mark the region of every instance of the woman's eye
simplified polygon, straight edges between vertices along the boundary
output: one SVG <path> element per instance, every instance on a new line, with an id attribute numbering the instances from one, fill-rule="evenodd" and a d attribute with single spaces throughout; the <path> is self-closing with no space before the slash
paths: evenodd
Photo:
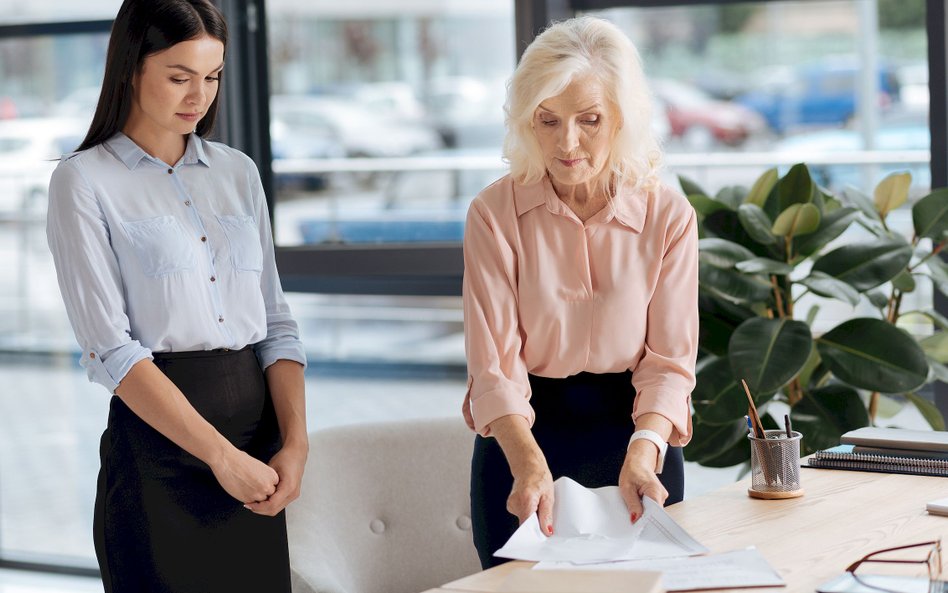
<path id="1" fill-rule="evenodd" d="M 172 78 L 171 77 L 171 81 L 176 84 L 183 84 L 188 82 L 188 79 Z"/>
<path id="2" fill-rule="evenodd" d="M 550 120 L 542 119 L 541 117 L 541 123 L 545 126 L 552 126 L 556 124 L 558 122 L 555 120 Z"/>
<path id="3" fill-rule="evenodd" d="M 220 77 L 218 76 L 216 77 L 207 77 L 204 79 L 208 82 L 216 82 L 220 80 Z"/>
<path id="4" fill-rule="evenodd" d="M 588 118 L 583 120 L 582 119 L 582 123 L 586 125 L 595 125 L 599 124 L 599 118 Z"/>

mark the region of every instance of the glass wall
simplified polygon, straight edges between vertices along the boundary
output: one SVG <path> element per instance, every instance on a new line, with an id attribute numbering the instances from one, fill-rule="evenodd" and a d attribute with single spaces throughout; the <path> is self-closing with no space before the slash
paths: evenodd
<path id="1" fill-rule="evenodd" d="M 924 0 L 811 0 L 794 2 L 754 2 L 658 8 L 617 8 L 589 13 L 609 19 L 622 28 L 637 45 L 665 119 L 666 181 L 679 188 L 678 176 L 687 176 L 712 196 L 727 186 L 751 187 L 758 176 L 774 165 L 784 174 L 794 163 L 806 162 L 815 181 L 835 195 L 853 188 L 871 197 L 876 184 L 892 172 L 908 171 L 913 176 L 909 203 L 889 215 L 888 225 L 912 238 L 911 204 L 931 191 L 927 44 Z M 823 308 L 813 328 L 822 332 L 853 316 L 875 312 L 865 298 L 855 310 L 841 303 L 807 295 L 798 304 L 804 310 L 817 303 Z M 914 292 L 905 294 L 904 310 L 932 308 L 932 284 L 921 281 Z M 861 233 L 857 224 L 838 240 L 848 243 Z M 932 326 L 904 324 L 909 331 L 930 332 Z"/>

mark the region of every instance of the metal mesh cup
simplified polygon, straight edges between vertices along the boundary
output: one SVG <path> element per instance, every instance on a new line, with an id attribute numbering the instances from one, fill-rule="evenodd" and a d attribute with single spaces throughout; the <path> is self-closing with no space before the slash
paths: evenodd
<path id="1" fill-rule="evenodd" d="M 801 432 L 791 431 L 792 437 L 787 437 L 784 430 L 766 430 L 764 439 L 748 435 L 751 446 L 751 485 L 748 495 L 758 498 L 789 498 L 803 495 L 800 478 L 800 452 Z"/>

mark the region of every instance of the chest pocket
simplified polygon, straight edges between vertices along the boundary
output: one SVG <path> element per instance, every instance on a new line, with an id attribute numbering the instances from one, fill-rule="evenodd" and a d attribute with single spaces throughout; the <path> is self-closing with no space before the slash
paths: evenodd
<path id="1" fill-rule="evenodd" d="M 190 241 L 181 226 L 173 216 L 162 216 L 139 221 L 121 222 L 124 228 L 145 274 L 150 277 L 161 277 L 172 273 L 192 270 L 195 265 L 195 254 Z"/>
<path id="2" fill-rule="evenodd" d="M 260 237 L 255 218 L 251 216 L 235 215 L 218 215 L 217 217 L 223 229 L 228 241 L 235 270 L 242 271 L 262 272 L 263 257 Z"/>

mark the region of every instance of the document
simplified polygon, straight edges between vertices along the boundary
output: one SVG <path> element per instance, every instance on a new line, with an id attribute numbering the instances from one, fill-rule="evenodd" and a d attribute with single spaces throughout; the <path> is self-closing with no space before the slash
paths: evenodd
<path id="1" fill-rule="evenodd" d="M 555 535 L 547 537 L 541 530 L 536 513 L 524 522 L 501 549 L 496 552 L 495 556 L 520 560 L 570 562 L 576 564 L 654 558 L 676 557 L 707 553 L 708 549 L 695 540 L 667 515 L 661 505 L 649 498 L 643 498 L 644 514 L 634 525 L 630 522 L 627 508 L 617 486 L 589 489 L 564 476 L 554 482 L 554 501 L 553 520 Z"/>
<path id="2" fill-rule="evenodd" d="M 666 591 L 680 591 L 728 588 L 783 586 L 785 582 L 755 547 L 725 553 L 686 557 L 628 561 L 578 565 L 570 562 L 539 562 L 532 569 L 555 571 L 559 570 L 610 571 L 628 570 L 633 571 L 658 571 L 662 573 L 662 585 Z"/>

